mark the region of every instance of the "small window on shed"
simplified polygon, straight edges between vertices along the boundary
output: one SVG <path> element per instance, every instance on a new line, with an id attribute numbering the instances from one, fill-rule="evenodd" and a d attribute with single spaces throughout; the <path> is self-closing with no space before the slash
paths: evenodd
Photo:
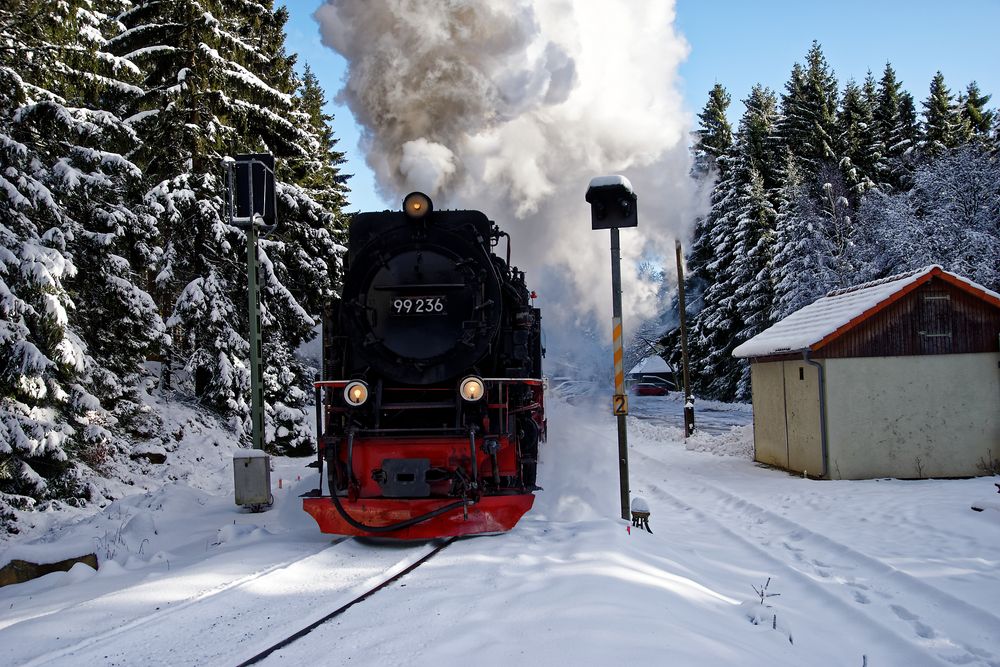
<path id="1" fill-rule="evenodd" d="M 952 307 L 950 294 L 943 290 L 927 290 L 920 296 L 920 312 L 919 333 L 923 353 L 936 353 L 950 351 L 952 336 Z"/>

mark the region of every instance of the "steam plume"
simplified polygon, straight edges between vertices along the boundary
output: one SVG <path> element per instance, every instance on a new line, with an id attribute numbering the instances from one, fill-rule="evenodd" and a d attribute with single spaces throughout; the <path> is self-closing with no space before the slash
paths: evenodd
<path id="1" fill-rule="evenodd" d="M 345 84 L 339 95 L 366 131 L 362 142 L 383 194 L 392 200 L 418 188 L 433 196 L 436 208 L 472 208 L 482 210 L 513 236 L 515 262 L 529 271 L 529 284 L 540 292 L 549 329 L 611 319 L 608 234 L 591 231 L 584 194 L 592 176 L 620 173 L 629 177 L 638 192 L 639 229 L 622 230 L 624 297 L 627 324 L 656 311 L 658 286 L 638 277 L 638 264 L 645 259 L 672 265 L 673 238 L 683 234 L 702 206 L 688 179 L 687 121 L 677 87 L 677 68 L 688 52 L 687 42 L 673 29 L 674 4 L 665 0 L 329 0 L 316 12 L 324 42 L 350 61 Z"/>

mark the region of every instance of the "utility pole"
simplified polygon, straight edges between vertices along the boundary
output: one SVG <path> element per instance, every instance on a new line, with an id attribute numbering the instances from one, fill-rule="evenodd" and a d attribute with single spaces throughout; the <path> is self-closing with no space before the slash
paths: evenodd
<path id="1" fill-rule="evenodd" d="M 682 252 L 681 241 L 677 239 L 675 245 L 678 282 L 679 308 L 680 334 L 682 354 L 683 386 L 685 400 L 684 409 L 684 422 L 686 438 L 694 434 L 695 426 L 694 400 L 690 387 L 686 329 L 686 315 L 685 292 L 682 258 Z"/>
<path id="2" fill-rule="evenodd" d="M 591 204 L 592 216 L 592 229 L 611 229 L 611 259 L 613 299 L 613 349 L 615 384 L 612 406 L 617 419 L 621 518 L 628 520 L 630 516 L 627 429 L 628 402 L 624 384 L 622 312 L 621 261 L 619 227 L 637 227 L 636 196 L 628 179 L 618 175 L 593 178 L 586 194 L 586 201 Z"/>

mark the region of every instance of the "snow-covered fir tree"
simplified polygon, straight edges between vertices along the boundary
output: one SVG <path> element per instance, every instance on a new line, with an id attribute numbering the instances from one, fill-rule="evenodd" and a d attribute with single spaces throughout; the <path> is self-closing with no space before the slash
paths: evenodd
<path id="1" fill-rule="evenodd" d="M 695 140 L 692 149 L 694 160 L 692 175 L 696 178 L 701 178 L 718 170 L 718 160 L 732 145 L 732 129 L 726 115 L 732 98 L 721 84 L 716 84 L 709 93 L 709 98 L 698 117 L 700 122 L 699 129 L 694 132 Z"/>
<path id="2" fill-rule="evenodd" d="M 969 83 L 962 97 L 962 105 L 960 109 L 960 115 L 964 124 L 968 128 L 969 138 L 984 143 L 990 142 L 990 134 L 992 129 L 995 113 L 986 106 L 993 96 L 981 92 L 977 83 L 974 81 Z"/>
<path id="3" fill-rule="evenodd" d="M 721 85 L 716 84 L 710 92 L 708 101 L 699 116 L 700 122 L 692 149 L 694 159 L 691 174 L 692 178 L 703 182 L 707 179 L 723 180 L 727 177 L 725 157 L 732 145 L 732 130 L 726 115 L 731 100 L 730 96 Z M 716 254 L 711 232 L 718 217 L 718 209 L 714 200 L 718 188 L 713 188 L 713 202 L 711 212 L 707 215 L 699 217 L 695 222 L 693 239 L 686 260 L 687 273 L 685 277 L 686 288 L 691 297 L 695 312 L 700 308 L 700 295 L 705 286 L 713 280 L 707 267 L 714 262 Z"/>
<path id="4" fill-rule="evenodd" d="M 726 159 L 728 176 L 716 186 L 722 193 L 712 211 L 714 223 L 710 237 L 717 256 L 707 267 L 713 279 L 703 295 L 703 306 L 693 326 L 695 345 L 700 357 L 696 373 L 698 386 L 706 395 L 732 397 L 737 391 L 744 372 L 730 353 L 749 331 L 758 331 L 770 324 L 771 284 L 767 270 L 774 213 L 770 200 L 769 183 L 776 183 L 778 171 L 774 156 L 772 137 L 777 123 L 777 99 L 770 90 L 756 85 L 745 102 L 746 110 L 741 119 L 735 143 Z M 759 277 L 764 283 L 746 284 Z"/>
<path id="5" fill-rule="evenodd" d="M 808 176 L 817 174 L 824 164 L 840 162 L 837 152 L 837 121 L 838 91 L 837 82 L 817 41 L 813 43 L 806 57 L 805 66 L 795 64 L 781 100 L 781 118 L 776 131 L 784 147 L 791 149 L 796 158 L 802 163 L 802 169 L 807 175 L 807 184 L 813 187 Z M 820 192 L 813 188 L 818 197 Z"/>
<path id="6" fill-rule="evenodd" d="M 735 335 L 734 342 L 738 343 L 748 340 L 765 329 L 773 323 L 774 289 L 772 274 L 772 257 L 774 250 L 775 211 L 764 185 L 764 179 L 755 168 L 751 167 L 749 181 L 744 186 L 735 233 L 735 258 L 731 266 L 732 309 L 739 312 L 742 329 Z M 747 399 L 750 395 L 750 379 L 749 364 L 741 362 L 736 391 L 736 398 Z"/>
<path id="7" fill-rule="evenodd" d="M 317 148 L 303 159 L 291 164 L 293 179 L 316 201 L 322 204 L 328 211 L 339 212 L 347 206 L 348 181 L 349 175 L 342 173 L 341 167 L 346 161 L 345 154 L 337 148 L 338 141 L 332 130 L 333 116 L 325 111 L 327 101 L 317 78 L 309 66 L 305 64 L 297 96 L 301 111 L 308 115 L 310 125 L 318 143 Z"/>
<path id="8" fill-rule="evenodd" d="M 908 159 L 917 139 L 916 115 L 912 96 L 903 89 L 891 64 L 887 63 L 877 89 L 877 99 L 874 109 L 874 120 L 877 130 L 879 159 L 876 166 L 874 180 L 881 188 L 896 191 L 908 188 L 910 167 L 912 160 Z"/>
<path id="9" fill-rule="evenodd" d="M 149 219 L 130 197 L 139 185 L 141 173 L 124 155 L 134 148 L 136 137 L 115 112 L 115 101 L 139 91 L 125 80 L 136 72 L 120 59 L 100 55 L 106 35 L 116 27 L 87 0 L 60 3 L 15 2 L 0 9 L 0 152 L 5 169 L 0 177 L 0 373 L 0 506 L 11 501 L 24 508 L 44 498 L 89 499 L 101 493 L 90 471 L 111 475 L 128 451 L 121 429 L 136 415 L 135 385 L 146 348 L 162 336 L 163 326 L 127 255 L 141 252 L 141 238 Z"/>
<path id="10" fill-rule="evenodd" d="M 732 390 L 735 386 L 713 387 L 715 367 L 729 363 L 720 351 L 732 337 L 733 330 L 739 323 L 734 322 L 735 314 L 729 310 L 733 303 L 724 300 L 726 296 L 720 284 L 721 277 L 727 275 L 732 259 L 732 248 L 738 213 L 738 184 L 735 170 L 724 167 L 726 177 L 719 181 L 713 191 L 711 208 L 707 218 L 706 231 L 707 237 L 706 244 L 713 249 L 713 257 L 697 274 L 706 278 L 701 291 L 692 293 L 693 309 L 698 314 L 690 322 L 689 348 L 692 367 L 691 380 L 693 389 L 698 395 L 707 396 L 720 395 L 721 391 Z M 728 163 L 737 159 L 737 149 L 734 145 L 719 162 Z"/>
<path id="11" fill-rule="evenodd" d="M 786 179 L 780 191 L 775 227 L 775 251 L 772 270 L 775 294 L 774 315 L 775 321 L 782 319 L 826 293 L 835 283 L 833 270 L 830 265 L 833 254 L 833 249 L 828 237 L 823 232 L 820 216 L 816 214 L 816 205 L 804 183 L 802 172 L 790 154 L 787 159 Z"/>
<path id="12" fill-rule="evenodd" d="M 922 121 L 920 147 L 926 156 L 935 157 L 960 144 L 965 136 L 962 130 L 963 123 L 954 99 L 944 80 L 943 75 L 939 70 L 932 80 L 928 97 L 923 101 L 924 117 Z"/>
<path id="13" fill-rule="evenodd" d="M 145 200 L 158 217 L 160 249 L 155 268 L 157 299 L 172 334 L 172 345 L 163 353 L 167 371 L 183 368 L 181 389 L 195 392 L 204 403 L 230 417 L 237 434 L 249 435 L 245 242 L 243 232 L 229 225 L 224 200 L 223 157 L 246 152 L 270 152 L 277 158 L 278 229 L 260 242 L 260 280 L 265 352 L 266 429 L 272 451 L 301 453 L 309 449 L 305 413 L 307 369 L 293 357 L 295 348 L 314 334 L 317 315 L 334 293 L 331 275 L 338 249 L 332 234 L 345 190 L 331 136 L 315 126 L 315 113 L 295 94 L 299 83 L 293 71 L 294 58 L 284 52 L 283 33 L 287 10 L 273 10 L 269 0 L 246 0 L 233 4 L 187 0 L 162 0 L 137 5 L 119 18 L 127 29 L 111 43 L 114 53 L 131 61 L 144 72 L 143 93 L 131 119 L 143 141 L 142 158 L 151 186 Z M 319 200 L 313 197 L 324 179 L 330 182 Z"/>
<path id="14" fill-rule="evenodd" d="M 877 167 L 882 152 L 874 120 L 874 110 L 872 103 L 875 96 L 874 82 L 869 74 L 863 90 L 850 80 L 846 83 L 837 120 L 837 151 L 841 155 L 840 164 L 843 175 L 852 195 L 857 199 L 866 191 L 874 187 L 874 180 L 877 176 Z"/>
<path id="15" fill-rule="evenodd" d="M 850 251 L 854 241 L 855 232 L 848 186 L 843 180 L 842 172 L 827 167 L 826 173 L 821 173 L 823 196 L 817 209 L 822 219 L 820 228 L 830 243 L 830 263 L 833 273 L 834 288 L 848 287 L 853 281 L 853 268 L 850 262 Z"/>

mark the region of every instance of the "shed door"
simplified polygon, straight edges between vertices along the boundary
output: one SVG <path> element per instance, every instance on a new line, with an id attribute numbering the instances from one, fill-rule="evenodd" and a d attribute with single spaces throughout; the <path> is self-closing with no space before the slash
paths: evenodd
<path id="1" fill-rule="evenodd" d="M 785 370 L 785 398 L 788 450 L 788 470 L 806 473 L 813 476 L 820 476 L 823 472 L 822 443 L 819 392 L 819 374 L 817 368 L 804 362 L 784 362 Z"/>
<path id="2" fill-rule="evenodd" d="M 785 393 L 783 369 L 783 362 L 751 363 L 755 457 L 755 461 L 788 469 L 787 431 L 785 413 Z"/>
<path id="3" fill-rule="evenodd" d="M 822 447 L 819 415 L 818 370 L 802 361 L 752 363 L 755 460 L 786 469 L 818 476 L 822 473 Z"/>

